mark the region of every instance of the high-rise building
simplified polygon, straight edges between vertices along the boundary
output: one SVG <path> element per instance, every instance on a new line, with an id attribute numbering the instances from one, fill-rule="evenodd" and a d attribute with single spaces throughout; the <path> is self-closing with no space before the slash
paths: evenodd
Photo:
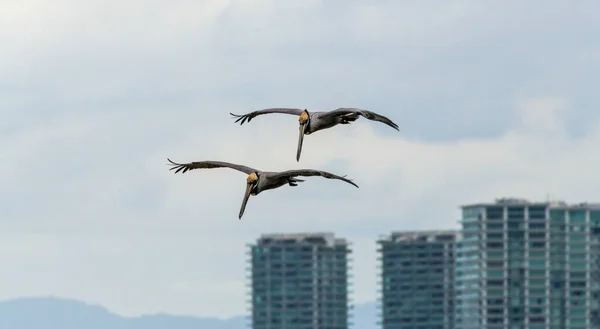
<path id="1" fill-rule="evenodd" d="M 570 205 L 563 202 L 531 202 L 522 199 L 504 198 L 492 203 L 471 204 L 462 207 L 462 237 L 457 243 L 456 294 L 456 329 L 511 329 L 515 328 L 540 329 L 586 329 L 599 328 L 598 324 L 592 323 L 597 316 L 598 298 L 597 270 L 598 240 L 600 229 L 600 204 L 585 203 Z"/>
<path id="2" fill-rule="evenodd" d="M 454 320 L 454 282 L 455 248 L 456 232 L 447 231 L 394 232 L 388 237 L 378 240 L 380 256 L 381 276 L 381 324 L 383 329 L 414 329 L 418 328 L 437 329 L 452 329 Z"/>
<path id="3" fill-rule="evenodd" d="M 250 244 L 251 256 L 252 329 L 348 329 L 349 302 L 348 295 L 348 256 L 350 249 L 347 240 L 335 238 L 332 233 L 314 233 L 312 234 L 274 234 L 262 235 L 255 244 Z"/>

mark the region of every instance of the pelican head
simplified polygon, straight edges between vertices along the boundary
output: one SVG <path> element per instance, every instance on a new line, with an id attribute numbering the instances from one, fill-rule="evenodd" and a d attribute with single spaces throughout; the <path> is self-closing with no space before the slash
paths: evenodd
<path id="1" fill-rule="evenodd" d="M 250 196 L 255 196 L 257 193 L 256 186 L 257 188 L 259 178 L 257 174 L 255 173 L 251 173 L 247 178 L 247 185 L 243 200 L 240 211 L 239 216 L 239 220 L 243 216 L 247 203 Z"/>
<path id="2" fill-rule="evenodd" d="M 302 147 L 303 139 L 305 132 L 306 128 L 307 128 L 310 121 L 310 117 L 309 113 L 306 108 L 301 114 L 299 118 L 299 136 L 297 152 L 297 161 L 299 161 L 300 156 Z"/>
<path id="3" fill-rule="evenodd" d="M 304 125 L 308 123 L 309 119 L 309 113 L 306 108 L 301 114 L 299 117 L 299 121 L 300 125 Z"/>

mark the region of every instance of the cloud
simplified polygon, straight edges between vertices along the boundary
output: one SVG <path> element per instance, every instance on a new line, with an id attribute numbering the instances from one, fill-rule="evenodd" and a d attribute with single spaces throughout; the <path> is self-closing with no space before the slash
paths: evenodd
<path id="1" fill-rule="evenodd" d="M 485 137 L 501 135 L 510 124 L 504 114 L 511 105 L 510 99 L 566 90 L 582 100 L 592 98 L 594 74 L 582 57 L 596 48 L 594 29 L 599 26 L 590 14 L 599 4 L 584 0 L 575 5 L 557 1 L 545 2 L 543 8 L 517 2 L 500 2 L 483 5 L 473 1 L 434 6 L 429 3 L 399 3 L 378 0 L 367 6 L 350 2 L 309 2 L 302 5 L 269 1 L 230 2 L 216 1 L 179 1 L 161 6 L 138 1 L 120 2 L 60 2 L 44 12 L 46 1 L 16 13 L 7 9 L 6 32 L 0 39 L 9 51 L 2 53 L 3 71 L 12 86 L 17 85 L 29 105 L 23 113 L 53 115 L 60 113 L 126 111 L 140 115 L 151 106 L 162 105 L 161 110 L 191 108 L 216 110 L 226 104 L 243 110 L 277 104 L 325 108 L 348 104 L 399 112 L 406 134 L 426 140 L 474 136 Z M 432 121 L 444 121 L 455 118 L 453 127 L 428 128 Z M 585 115 L 596 116 L 596 110 L 584 104 L 578 104 Z M 28 39 L 18 34 L 31 29 L 37 31 Z M 566 120 L 575 127 L 581 118 L 576 115 Z"/>
<path id="2" fill-rule="evenodd" d="M 470 1 L 441 5 L 376 1 L 368 5 L 350 1 L 286 3 L 270 1 L 179 1 L 171 3 L 117 2 L 34 2 L 0 5 L 0 43 L 10 45 L 0 56 L 0 177 L 2 262 L 7 270 L 0 275 L 0 299 L 29 295 L 58 295 L 101 304 L 125 316 L 151 312 L 222 316 L 245 313 L 246 244 L 266 232 L 331 231 L 354 242 L 354 301 L 361 302 L 376 298 L 375 239 L 391 231 L 457 227 L 458 205 L 509 196 L 543 199 L 549 194 L 574 202 L 598 200 L 596 169 L 599 165 L 600 121 L 594 104 L 598 79 L 592 68 L 599 66 L 594 2 L 582 1 L 573 6 L 551 1 L 538 8 L 534 3 L 504 2 L 486 4 Z M 237 220 L 246 175 L 228 169 L 200 170 L 180 175 L 167 170 L 166 157 L 176 161 L 223 160 L 275 171 L 296 168 L 317 168 L 348 175 L 361 187 L 315 177 L 294 188 L 286 187 L 251 198 L 243 221 Z M 240 127 L 228 115 L 274 106 L 326 109 L 341 106 L 365 107 L 387 115 L 400 124 L 401 133 L 366 119 L 306 137 L 301 163 L 294 161 L 298 119 L 283 115 L 262 116 Z"/>
<path id="3" fill-rule="evenodd" d="M 176 176 L 163 165 L 168 149 L 140 158 L 140 168 L 147 168 L 139 178 L 131 179 L 115 170 L 97 171 L 95 180 L 85 182 L 85 171 L 73 178 L 61 176 L 64 194 L 52 194 L 54 183 L 36 187 L 39 193 L 47 197 L 55 207 L 38 218 L 23 218 L 20 223 L 3 221 L 26 239 L 40 230 L 62 242 L 57 252 L 62 261 L 39 268 L 43 276 L 28 277 L 38 283 L 25 290 L 17 286 L 5 287 L 5 297 L 11 297 L 20 292 L 51 292 L 103 304 L 125 314 L 166 310 L 172 312 L 205 315 L 226 315 L 242 313 L 244 308 L 245 244 L 265 232 L 332 231 L 351 240 L 356 250 L 354 257 L 355 301 L 360 302 L 375 298 L 375 238 L 392 230 L 446 228 L 456 227 L 457 206 L 465 203 L 491 200 L 499 196 L 522 196 L 534 199 L 544 199 L 548 193 L 574 202 L 598 199 L 593 173 L 600 163 L 595 147 L 600 140 L 600 126 L 581 139 L 536 130 L 533 120 L 524 120 L 522 126 L 496 139 L 427 143 L 379 136 L 378 131 L 386 128 L 365 121 L 308 137 L 304 162 L 291 166 L 295 142 L 295 129 L 274 129 L 275 133 L 260 128 L 275 119 L 262 118 L 241 129 L 259 129 L 255 135 L 241 136 L 239 144 L 226 137 L 215 146 L 214 157 L 194 156 L 199 143 L 191 141 L 176 160 L 185 161 L 208 158 L 226 158 L 226 147 L 232 161 L 278 170 L 290 167 L 315 167 L 346 174 L 355 179 L 361 187 L 358 191 L 341 183 L 315 178 L 296 187 L 267 192 L 251 200 L 243 221 L 236 220 L 245 175 L 228 170 L 198 171 Z M 565 100 L 528 100 L 514 115 L 521 118 L 540 112 L 545 122 L 554 122 L 553 110 Z M 142 200 L 151 201 L 146 193 L 161 193 L 154 203 L 131 208 L 123 207 L 124 193 L 113 187 L 111 181 L 122 181 L 122 186 Z M 89 288 L 97 283 L 98 263 L 106 264 L 107 268 L 101 271 L 106 283 L 102 291 Z M 343 172 L 328 165 L 333 157 L 347 169 Z M 35 170 L 29 177 L 32 183 L 45 174 Z M 59 208 L 75 212 L 76 216 L 58 213 Z M 154 298 L 140 298 L 152 290 Z M 209 287 L 224 287 L 219 294 Z M 144 189 L 144 182 L 152 186 L 150 191 Z M 6 264 L 12 264 L 9 256 L 4 256 Z M 72 199 L 85 208 L 70 204 Z M 231 310 L 223 311 L 223 305 L 229 305 Z M 155 210 L 147 213 L 146 206 Z M 190 287 L 185 294 L 182 287 Z M 252 149 L 258 143 L 262 148 Z"/>

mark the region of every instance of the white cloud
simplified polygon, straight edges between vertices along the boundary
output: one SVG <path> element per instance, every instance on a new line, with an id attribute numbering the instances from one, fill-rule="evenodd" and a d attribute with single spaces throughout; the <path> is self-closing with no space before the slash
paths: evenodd
<path id="1" fill-rule="evenodd" d="M 547 130 L 539 131 L 524 125 L 496 139 L 430 143 L 407 140 L 400 133 L 386 139 L 379 134 L 388 127 L 361 119 L 349 127 L 340 127 L 308 136 L 303 161 L 297 165 L 293 159 L 296 136 L 296 120 L 291 117 L 262 117 L 246 126 L 230 125 L 238 134 L 217 140 L 206 152 L 199 152 L 202 142 L 173 140 L 173 146 L 156 153 L 166 156 L 180 144 L 183 148 L 171 157 L 177 161 L 222 159 L 274 170 L 305 167 L 319 168 L 342 174 L 347 174 L 362 187 L 358 190 L 335 181 L 313 178 L 295 188 L 283 188 L 252 198 L 242 222 L 236 218 L 246 175 L 225 169 L 200 170 L 176 176 L 167 170 L 163 156 L 153 155 L 136 165 L 142 172 L 134 180 L 113 170 L 96 171 L 97 179 L 83 180 L 85 172 L 93 172 L 96 167 L 90 166 L 76 178 L 60 177 L 65 188 L 62 195 L 52 195 L 48 186 L 36 186 L 54 205 L 53 212 L 34 220 L 62 243 L 58 253 L 61 258 L 60 267 L 45 267 L 46 277 L 22 276 L 21 281 L 28 289 L 12 286 L 1 289 L 4 298 L 39 292 L 52 293 L 97 302 L 125 314 L 162 311 L 223 316 L 244 313 L 245 244 L 265 232 L 332 231 L 351 240 L 356 250 L 354 260 L 355 302 L 375 299 L 375 238 L 394 230 L 456 227 L 457 206 L 468 202 L 489 201 L 496 197 L 511 195 L 543 200 L 548 192 L 571 201 L 598 200 L 600 196 L 594 187 L 599 183 L 595 173 L 600 164 L 600 158 L 595 150 L 600 138 L 600 125 L 588 133 L 585 138 L 573 140 L 562 134 L 551 135 Z M 121 182 L 122 186 L 155 180 L 157 189 L 165 189 L 155 212 L 147 213 L 142 219 L 122 205 L 123 193 L 113 189 L 111 179 Z M 514 115 L 522 119 L 522 110 L 543 113 L 545 122 L 556 122 L 553 110 L 565 100 L 529 99 L 521 109 L 516 102 Z M 26 170 L 29 163 L 35 159 L 34 147 L 29 161 L 23 158 L 23 173 L 28 172 L 28 188 L 34 188 L 38 177 L 47 173 Z M 106 289 L 93 290 L 98 263 L 106 264 L 102 272 L 107 279 Z M 58 215 L 58 209 L 79 209 L 71 200 L 88 207 L 77 210 L 76 217 Z M 347 169 L 342 171 L 328 165 L 332 159 L 338 159 Z M 73 231 L 60 232 L 65 219 Z M 156 298 L 137 298 L 151 290 Z M 5 251 L 4 264 L 15 264 Z M 146 191 L 131 189 L 142 198 Z M 272 127 L 275 121 L 281 121 L 281 127 Z"/>
<path id="2" fill-rule="evenodd" d="M 555 17 L 565 6 L 550 2 L 542 14 L 530 15 L 535 6 L 517 2 L 482 5 L 472 0 L 440 6 L 381 1 L 366 5 L 356 2 L 213 1 L 145 2 L 53 2 L 1 3 L 0 42 L 11 50 L 0 54 L 0 108 L 0 181 L 2 244 L 0 259 L 6 271 L 0 273 L 0 298 L 53 294 L 98 303 L 125 315 L 153 312 L 223 316 L 245 313 L 245 244 L 265 232 L 332 231 L 354 242 L 355 302 L 375 299 L 375 238 L 392 230 L 457 227 L 458 205 L 512 195 L 543 200 L 548 193 L 571 201 L 598 200 L 600 126 L 594 105 L 598 77 L 587 69 L 598 65 L 597 48 L 584 33 L 593 23 L 591 2 L 582 2 L 567 25 L 556 25 Z M 242 222 L 237 219 L 246 175 L 225 168 L 174 175 L 165 164 L 167 156 L 175 161 L 214 160 L 237 162 L 265 170 L 316 168 L 350 176 L 361 188 L 314 177 L 294 188 L 286 187 L 251 198 Z M 297 119 L 290 116 L 266 115 L 240 127 L 228 115 L 273 106 L 293 106 L 323 109 L 340 106 L 363 106 L 391 117 L 400 125 L 401 133 L 365 119 L 306 137 L 301 163 L 296 163 Z M 581 35 L 555 43 L 552 33 Z"/>
<path id="3" fill-rule="evenodd" d="M 564 115 L 565 105 L 563 99 L 537 99 L 533 100 L 529 100 L 523 104 L 521 104 L 521 108 L 519 109 L 520 119 L 526 130 L 534 130 L 538 132 L 546 132 L 554 134 L 564 134 L 565 132 L 561 122 L 564 122 Z"/>
<path id="4" fill-rule="evenodd" d="M 37 266 L 50 264 L 54 264 L 58 261 L 60 261 L 61 255 L 57 240 L 54 236 L 50 236 L 41 234 L 30 234 L 26 235 L 1 235 L 0 246 L 0 261 L 6 264 L 10 263 L 12 266 L 9 270 L 15 270 L 15 267 L 21 267 L 33 269 Z"/>

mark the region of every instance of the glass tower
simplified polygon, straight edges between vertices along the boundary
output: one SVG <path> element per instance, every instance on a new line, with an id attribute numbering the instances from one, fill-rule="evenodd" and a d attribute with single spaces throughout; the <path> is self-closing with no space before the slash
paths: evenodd
<path id="1" fill-rule="evenodd" d="M 585 329 L 600 328 L 593 322 L 597 315 L 597 279 L 598 239 L 600 231 L 600 204 L 585 203 L 569 205 L 564 202 L 531 202 L 522 199 L 504 198 L 492 203 L 466 205 L 462 207 L 462 220 L 461 239 L 457 241 L 456 294 L 456 328 L 461 329 L 564 329 Z"/>
<path id="2" fill-rule="evenodd" d="M 255 244 L 250 245 L 252 312 L 252 329 L 348 329 L 348 313 L 349 309 L 348 290 L 348 264 L 349 244 L 343 239 L 336 239 L 332 233 L 316 233 L 312 234 L 276 234 L 262 235 Z"/>
<path id="3" fill-rule="evenodd" d="M 422 231 L 418 232 L 394 232 L 389 236 L 378 241 L 379 246 L 381 270 L 381 324 L 383 329 L 452 329 L 454 313 L 454 287 L 455 245 L 456 235 L 455 231 Z"/>

